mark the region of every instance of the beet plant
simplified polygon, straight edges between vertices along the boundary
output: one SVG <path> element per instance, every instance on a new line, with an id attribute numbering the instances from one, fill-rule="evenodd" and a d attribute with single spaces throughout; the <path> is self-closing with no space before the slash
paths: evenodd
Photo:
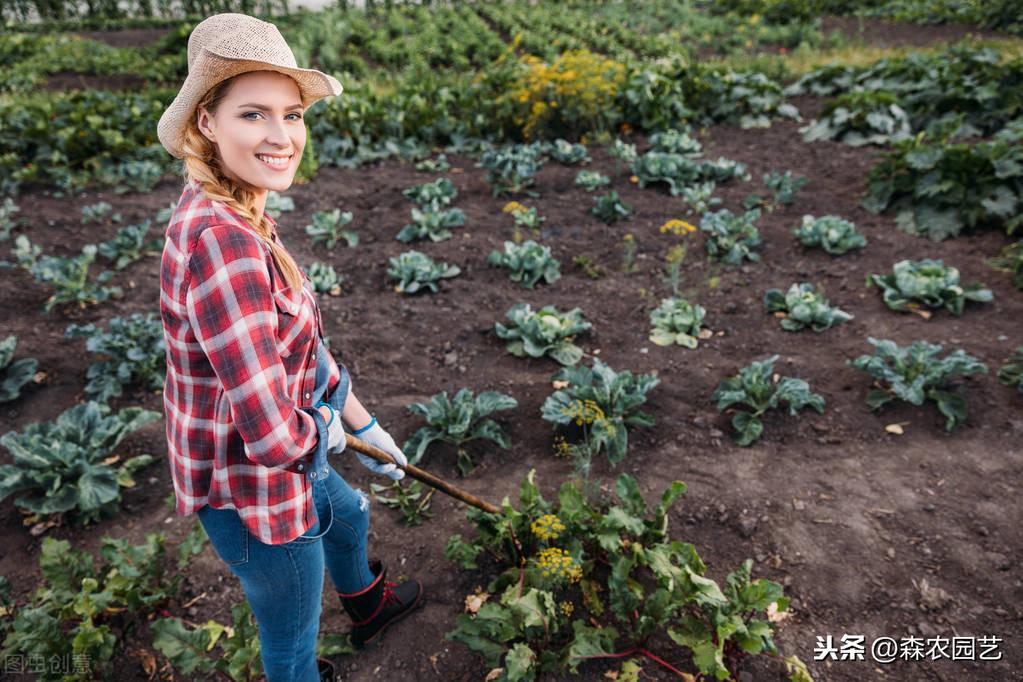
<path id="1" fill-rule="evenodd" d="M 816 332 L 821 332 L 840 323 L 853 319 L 852 315 L 831 305 L 821 292 L 816 291 L 811 283 L 795 283 L 784 293 L 779 289 L 771 289 L 766 292 L 764 298 L 765 310 L 779 318 L 781 327 L 788 331 L 798 331 L 809 328 Z"/>
<path id="2" fill-rule="evenodd" d="M 492 413 L 517 407 L 518 403 L 513 397 L 494 391 L 484 391 L 474 397 L 471 389 L 461 388 L 451 399 L 445 390 L 432 396 L 428 403 L 414 403 L 408 407 L 409 412 L 422 416 L 428 423 L 416 431 L 404 444 L 402 449 L 406 454 L 411 465 L 419 463 L 432 442 L 445 442 L 455 446 L 457 453 L 457 464 L 460 474 L 464 476 L 471 472 L 474 465 L 465 446 L 468 442 L 479 439 L 489 440 L 504 449 L 510 448 L 510 440 L 497 422 L 489 417 Z"/>
<path id="3" fill-rule="evenodd" d="M 824 413 L 825 401 L 823 397 L 811 391 L 808 382 L 798 378 L 774 376 L 774 364 L 779 356 L 774 355 L 764 360 L 754 362 L 740 369 L 736 376 L 724 379 L 714 392 L 712 397 L 720 413 L 734 406 L 742 408 L 734 413 L 731 422 L 735 432 L 733 436 L 738 445 L 745 447 L 759 439 L 763 431 L 762 416 L 769 410 L 780 409 L 783 403 L 788 406 L 789 415 L 797 415 L 799 411 L 809 407 L 820 413 Z"/>
<path id="4" fill-rule="evenodd" d="M 903 348 L 893 341 L 868 337 L 868 342 L 874 346 L 874 355 L 863 355 L 848 361 L 849 365 L 870 375 L 874 380 L 874 385 L 867 394 L 866 403 L 872 411 L 878 410 L 890 401 L 898 399 L 919 406 L 926 401 L 933 401 L 946 419 L 945 429 L 950 431 L 967 418 L 966 401 L 955 392 L 952 381 L 957 376 L 988 372 L 984 363 L 960 349 L 939 358 L 943 346 L 919 340 Z"/>
<path id="5" fill-rule="evenodd" d="M 812 681 L 801 660 L 778 654 L 771 613 L 787 611 L 789 603 L 780 584 L 751 576 L 752 560 L 747 559 L 720 584 L 706 576 L 706 566 L 692 544 L 671 538 L 668 531 L 669 510 L 687 490 L 682 481 L 671 481 L 652 510 L 648 507 L 635 478 L 623 473 L 615 480 L 614 495 L 602 495 L 599 504 L 592 503 L 573 480 L 562 483 L 555 502 L 545 500 L 535 482 L 535 471 L 530 471 L 520 486 L 518 510 L 505 497 L 499 514 L 468 508 L 467 515 L 475 530 L 467 541 L 460 534 L 452 535 L 444 552 L 448 560 L 491 577 L 486 588 L 466 597 L 466 613 L 460 614 L 446 638 L 464 644 L 483 658 L 494 680 L 529 680 L 544 675 L 583 674 L 587 680 L 595 676 L 587 661 L 640 656 L 686 680 L 694 676 L 677 667 L 691 661 L 697 672 L 714 679 L 734 679 L 740 659 L 764 653 L 794 673 L 789 680 Z"/>
<path id="6" fill-rule="evenodd" d="M 582 358 L 583 350 L 572 342 L 576 335 L 591 328 L 592 324 L 584 318 L 581 309 L 575 308 L 565 313 L 560 313 L 554 306 L 548 305 L 535 312 L 528 303 L 519 303 L 514 305 L 507 311 L 506 316 L 510 321 L 508 327 L 499 322 L 495 323 L 495 332 L 499 338 L 507 340 L 507 351 L 518 357 L 538 357 L 549 356 L 563 365 L 574 365 Z"/>

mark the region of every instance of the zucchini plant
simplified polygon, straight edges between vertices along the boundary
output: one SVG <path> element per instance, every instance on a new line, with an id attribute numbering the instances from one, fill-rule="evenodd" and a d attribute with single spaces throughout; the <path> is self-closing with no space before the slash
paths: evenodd
<path id="1" fill-rule="evenodd" d="M 892 400 L 899 399 L 918 406 L 929 400 L 935 402 L 939 410 L 946 418 L 945 428 L 950 431 L 965 420 L 967 415 L 965 400 L 953 390 L 952 379 L 956 376 L 988 372 L 986 365 L 960 349 L 939 358 L 943 346 L 919 340 L 904 348 L 892 341 L 868 337 L 868 342 L 874 346 L 874 355 L 863 355 L 848 361 L 849 365 L 870 375 L 875 381 L 866 398 L 867 405 L 874 412 Z"/>
<path id="2" fill-rule="evenodd" d="M 402 450 L 407 454 L 409 462 L 414 465 L 421 461 L 431 443 L 444 441 L 456 447 L 458 470 L 463 477 L 475 468 L 466 446 L 468 442 L 479 439 L 488 440 L 507 450 L 511 444 L 509 439 L 499 424 L 488 416 L 498 411 L 512 409 L 518 406 L 517 401 L 511 396 L 494 391 L 484 391 L 475 396 L 469 388 L 461 388 L 451 399 L 445 390 L 432 396 L 428 403 L 414 403 L 407 408 L 410 412 L 426 419 L 426 425 L 418 429 L 404 444 Z"/>
<path id="3" fill-rule="evenodd" d="M 556 425 L 582 427 L 582 440 L 571 449 L 578 470 L 587 476 L 593 456 L 604 450 L 613 467 L 626 457 L 628 446 L 628 428 L 635 426 L 653 427 L 654 418 L 638 409 L 647 399 L 647 393 L 661 382 L 655 373 L 634 376 L 629 370 L 617 372 L 598 358 L 594 358 L 592 367 L 564 367 L 551 378 L 561 386 L 546 399 L 541 408 L 542 418 Z"/>
<path id="4" fill-rule="evenodd" d="M 305 231 L 312 239 L 313 243 L 321 243 L 331 251 L 340 240 L 344 239 L 348 247 L 358 246 L 359 238 L 355 231 L 343 229 L 344 226 L 349 224 L 353 218 L 353 214 L 348 211 L 342 212 L 340 208 L 336 208 L 331 211 L 316 211 L 313 215 L 313 223 L 305 226 Z"/>
<path id="5" fill-rule="evenodd" d="M 803 379 L 774 376 L 774 364 L 779 356 L 774 355 L 762 361 L 755 361 L 739 370 L 737 375 L 721 381 L 712 396 L 720 413 L 733 406 L 746 409 L 734 412 L 731 422 L 734 429 L 733 436 L 738 445 L 745 447 L 759 439 L 763 431 L 762 415 L 769 410 L 780 409 L 782 404 L 786 404 L 790 415 L 796 415 L 799 411 L 809 407 L 823 414 L 826 402 L 823 397 L 811 391 L 808 383 Z"/>
<path id="6" fill-rule="evenodd" d="M 493 567 L 487 587 L 466 598 L 466 613 L 459 614 L 446 638 L 464 644 L 483 658 L 486 667 L 500 671 L 494 679 L 519 680 L 583 673 L 584 678 L 595 679 L 594 661 L 641 657 L 677 678 L 735 679 L 740 659 L 761 653 L 792 673 L 790 681 L 812 682 L 805 665 L 795 656 L 781 657 L 773 639 L 775 627 L 770 612 L 786 612 L 789 604 L 781 585 L 762 578 L 752 579 L 752 560 L 746 560 L 720 584 L 705 575 L 707 569 L 693 545 L 670 537 L 668 512 L 687 489 L 682 481 L 670 481 L 653 508 L 648 506 L 635 479 L 627 474 L 618 475 L 613 491 L 592 502 L 574 481 L 563 482 L 554 501 L 546 501 L 535 482 L 535 471 L 530 471 L 521 483 L 517 509 L 505 498 L 498 514 L 470 508 L 465 512 L 474 529 L 468 541 L 458 533 L 449 539 L 444 556 L 463 568 Z M 667 662 L 674 659 L 690 661 L 695 676 Z"/>
<path id="7" fill-rule="evenodd" d="M 661 346 L 668 346 L 676 344 L 692 349 L 697 348 L 705 312 L 703 306 L 691 304 L 684 299 L 673 297 L 663 299 L 658 307 L 650 312 L 650 321 L 652 329 L 649 338 L 651 342 Z"/>
<path id="8" fill-rule="evenodd" d="M 837 216 L 828 215 L 817 218 L 811 215 L 804 215 L 800 226 L 795 229 L 793 233 L 803 246 L 812 247 L 819 246 L 832 255 L 842 255 L 854 249 L 863 249 L 867 243 L 867 238 L 858 232 L 854 224 Z"/>
<path id="9" fill-rule="evenodd" d="M 704 214 L 700 223 L 700 230 L 707 234 L 706 249 L 711 257 L 731 265 L 741 265 L 743 260 L 760 261 L 760 254 L 754 250 L 762 244 L 760 234 L 754 223 L 761 215 L 759 209 L 753 209 L 741 215 L 736 215 L 726 208 L 721 210 Z"/>
<path id="10" fill-rule="evenodd" d="M 548 284 L 552 284 L 560 278 L 560 262 L 552 256 L 550 248 L 539 244 L 532 240 L 528 240 L 520 245 L 510 241 L 504 241 L 504 253 L 497 250 L 492 251 L 488 257 L 487 261 L 489 265 L 507 268 L 511 271 L 509 276 L 512 281 L 521 283 L 526 289 L 533 289 L 537 283 L 542 281 Z"/>
<path id="11" fill-rule="evenodd" d="M 389 259 L 390 266 L 386 273 L 393 279 L 399 280 L 394 289 L 397 293 L 412 294 L 427 289 L 435 293 L 439 291 L 439 284 L 440 279 L 455 277 L 462 271 L 458 266 L 446 263 L 436 263 L 432 258 L 418 251 L 411 250 Z"/>
<path id="12" fill-rule="evenodd" d="M 0 444 L 9 451 L 14 463 L 0 466 L 0 500 L 21 492 L 14 502 L 16 506 L 40 517 L 65 513 L 80 522 L 89 523 L 116 512 L 121 502 L 121 488 L 135 486 L 132 473 L 154 461 L 152 456 L 145 454 L 122 460 L 114 450 L 126 435 L 161 418 L 160 413 L 137 407 L 124 408 L 114 415 L 106 404 L 89 401 L 68 409 L 54 421 L 31 423 L 21 432 L 9 431 L 0 438 Z"/>
<path id="13" fill-rule="evenodd" d="M 19 397 L 22 389 L 27 383 L 33 379 L 38 367 L 38 361 L 34 358 L 24 358 L 12 362 L 17 345 L 17 337 L 9 334 L 0 344 L 0 403 L 13 401 Z"/>
<path id="14" fill-rule="evenodd" d="M 852 315 L 830 305 L 822 292 L 815 291 L 813 284 L 805 283 L 793 283 L 784 294 L 780 289 L 770 289 L 765 293 L 764 302 L 766 312 L 772 313 L 779 318 L 781 327 L 789 332 L 810 328 L 817 333 L 841 323 L 853 319 Z"/>
<path id="15" fill-rule="evenodd" d="M 824 108 L 820 117 L 801 129 L 804 141 L 835 140 L 851 146 L 876 145 L 886 145 L 908 139 L 912 136 L 910 121 L 906 112 L 899 104 L 894 93 L 883 91 L 854 91 L 843 94 Z"/>
<path id="16" fill-rule="evenodd" d="M 87 371 L 87 383 L 84 391 L 88 397 L 99 402 L 106 402 L 112 397 L 121 397 L 125 386 L 134 385 L 150 391 L 163 390 L 166 373 L 166 349 L 162 323 L 154 313 L 134 313 L 129 318 L 113 317 L 105 330 L 100 330 L 92 323 L 84 325 L 70 324 L 65 331 L 64 338 L 87 338 L 86 350 L 101 358 L 91 363 Z"/>
<path id="17" fill-rule="evenodd" d="M 920 311 L 921 307 L 936 309 L 944 307 L 957 316 L 961 315 L 967 301 L 990 302 L 993 298 L 993 293 L 978 283 L 961 286 L 958 268 L 944 265 L 942 260 L 922 259 L 917 261 L 903 260 L 894 264 L 892 273 L 887 275 L 870 274 L 867 278 L 867 285 L 877 285 L 882 291 L 884 303 L 892 310 L 917 312 L 925 317 L 930 317 L 930 312 Z"/>
<path id="18" fill-rule="evenodd" d="M 565 313 L 561 313 L 551 304 L 534 312 L 529 303 L 516 303 L 507 311 L 506 316 L 510 321 L 508 327 L 499 322 L 495 323 L 495 332 L 499 338 L 507 340 L 507 351 L 518 357 L 538 357 L 549 356 L 563 365 L 574 365 L 582 358 L 583 350 L 572 342 L 576 335 L 592 328 L 592 324 L 584 318 L 581 309 L 575 308 Z"/>

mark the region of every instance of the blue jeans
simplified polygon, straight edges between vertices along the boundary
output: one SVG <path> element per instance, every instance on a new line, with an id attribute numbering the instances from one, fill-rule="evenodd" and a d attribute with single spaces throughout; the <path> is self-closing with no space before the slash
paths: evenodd
<path id="1" fill-rule="evenodd" d="M 312 483 L 317 520 L 306 533 L 289 542 L 277 545 L 265 544 L 247 531 L 235 510 L 204 507 L 197 514 L 218 555 L 238 578 L 257 622 L 264 672 L 268 682 L 319 682 L 316 651 L 322 603 L 324 564 L 338 592 L 357 592 L 370 585 L 375 578 L 369 568 L 366 553 L 366 542 L 369 520 L 369 499 L 360 491 L 356 491 L 329 465 L 329 474 Z"/>

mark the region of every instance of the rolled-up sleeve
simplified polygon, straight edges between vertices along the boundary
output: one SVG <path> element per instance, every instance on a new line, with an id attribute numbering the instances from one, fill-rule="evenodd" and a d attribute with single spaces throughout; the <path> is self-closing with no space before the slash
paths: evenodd
<path id="1" fill-rule="evenodd" d="M 297 406 L 287 391 L 287 372 L 277 347 L 277 316 L 265 254 L 257 236 L 237 227 L 215 224 L 202 231 L 188 259 L 189 278 L 186 299 L 189 320 L 198 341 L 223 387 L 231 412 L 231 418 L 244 443 L 246 455 L 251 461 L 273 468 L 282 467 L 295 472 L 304 471 L 317 450 L 319 436 L 315 418 Z"/>

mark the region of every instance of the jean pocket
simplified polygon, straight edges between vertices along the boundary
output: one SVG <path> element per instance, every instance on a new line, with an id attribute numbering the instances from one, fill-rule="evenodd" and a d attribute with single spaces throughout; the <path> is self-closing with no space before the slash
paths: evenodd
<path id="1" fill-rule="evenodd" d="M 249 558 L 249 534 L 236 511 L 232 509 L 215 509 L 207 506 L 198 512 L 199 518 L 216 552 L 223 562 L 229 566 L 235 566 L 247 563 Z"/>
<path id="2" fill-rule="evenodd" d="M 334 521 L 333 506 L 329 496 L 324 488 L 325 483 L 317 482 L 313 487 L 314 493 L 313 497 L 317 518 L 313 525 L 304 533 L 286 544 L 295 545 L 308 544 L 319 540 L 330 531 Z M 325 508 L 327 515 L 327 525 L 324 529 L 321 523 L 322 515 L 321 510 Z"/>

